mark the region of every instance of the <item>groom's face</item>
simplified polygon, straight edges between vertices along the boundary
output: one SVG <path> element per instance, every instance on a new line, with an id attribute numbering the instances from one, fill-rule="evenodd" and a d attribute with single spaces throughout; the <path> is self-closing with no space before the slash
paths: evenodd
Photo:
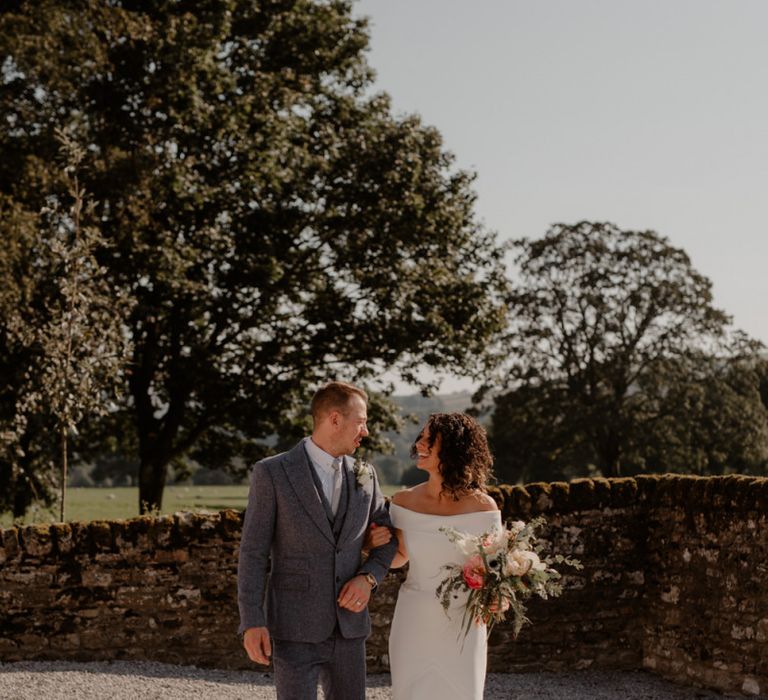
<path id="1" fill-rule="evenodd" d="M 345 410 L 340 412 L 337 427 L 338 449 L 341 454 L 352 454 L 359 447 L 362 440 L 369 434 L 367 428 L 367 405 L 361 397 L 355 395 L 350 398 Z"/>

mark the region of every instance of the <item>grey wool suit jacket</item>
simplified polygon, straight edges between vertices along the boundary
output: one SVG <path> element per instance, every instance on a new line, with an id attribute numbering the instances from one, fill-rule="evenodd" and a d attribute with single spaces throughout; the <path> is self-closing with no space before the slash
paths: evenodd
<path id="1" fill-rule="evenodd" d="M 337 623 L 342 635 L 347 638 L 367 637 L 370 633 L 369 611 L 354 612 L 338 607 L 337 598 L 343 584 L 360 572 L 371 573 L 379 583 L 387 573 L 397 548 L 397 540 L 393 537 L 387 545 L 372 550 L 364 564 L 361 560 L 361 549 L 369 522 L 392 527 L 374 469 L 369 468 L 367 477 L 356 480 L 351 457 L 344 457 L 347 501 L 343 524 L 335 537 L 310 471 L 312 467 L 302 441 L 290 451 L 257 462 L 252 471 L 248 503 L 243 526 L 238 565 L 238 600 L 240 615 L 240 633 L 251 627 L 267 627 L 274 638 L 289 641 L 317 643 L 330 637 Z"/>

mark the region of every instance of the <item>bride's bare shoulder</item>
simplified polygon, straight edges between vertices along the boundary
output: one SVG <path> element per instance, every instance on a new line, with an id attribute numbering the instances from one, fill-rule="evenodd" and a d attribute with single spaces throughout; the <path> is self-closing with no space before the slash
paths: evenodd
<path id="1" fill-rule="evenodd" d="M 420 484 L 415 486 L 398 491 L 391 497 L 391 501 L 397 505 L 407 508 L 411 507 L 420 500 L 424 485 Z"/>
<path id="2" fill-rule="evenodd" d="M 478 511 L 494 511 L 498 510 L 498 506 L 493 498 L 489 495 L 481 491 L 476 491 L 468 497 L 472 499 L 474 505 Z"/>

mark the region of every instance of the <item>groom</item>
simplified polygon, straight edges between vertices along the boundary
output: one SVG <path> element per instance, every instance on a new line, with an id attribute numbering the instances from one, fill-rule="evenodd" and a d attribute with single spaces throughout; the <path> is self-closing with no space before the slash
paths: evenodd
<path id="1" fill-rule="evenodd" d="M 391 526 L 374 469 L 349 458 L 367 435 L 367 395 L 360 389 L 344 382 L 330 382 L 317 391 L 311 402 L 313 433 L 287 452 L 259 461 L 253 470 L 240 548 L 238 575 L 238 598 L 244 647 L 252 661 L 266 665 L 272 655 L 278 698 L 288 700 L 315 700 L 319 679 L 327 700 L 363 700 L 365 696 L 365 641 L 371 630 L 367 607 L 370 595 L 388 571 L 398 545 L 395 539 L 373 550 L 363 564 L 360 552 L 369 522 Z"/>

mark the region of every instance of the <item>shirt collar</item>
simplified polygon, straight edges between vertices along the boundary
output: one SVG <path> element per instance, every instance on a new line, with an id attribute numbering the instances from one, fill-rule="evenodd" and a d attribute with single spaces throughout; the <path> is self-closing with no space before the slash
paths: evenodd
<path id="1" fill-rule="evenodd" d="M 327 473 L 331 474 L 334 472 L 333 465 L 334 457 L 315 444 L 311 438 L 312 437 L 305 437 L 305 447 L 309 456 L 313 463 Z M 341 456 L 342 464 L 343 466 L 343 456 Z"/>

